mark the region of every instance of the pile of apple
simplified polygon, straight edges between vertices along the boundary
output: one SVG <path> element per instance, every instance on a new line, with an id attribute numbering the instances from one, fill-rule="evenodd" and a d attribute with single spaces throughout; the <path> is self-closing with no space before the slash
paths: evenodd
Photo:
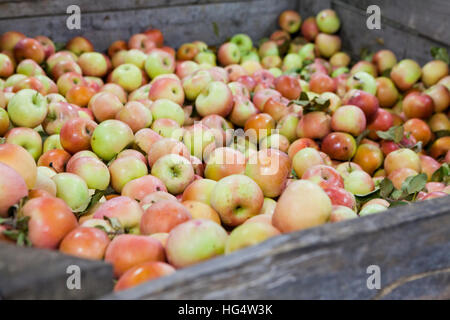
<path id="1" fill-rule="evenodd" d="M 0 40 L 0 240 L 50 249 L 89 259 L 102 259 L 112 264 L 117 282 L 114 290 L 122 290 L 214 257 L 256 244 L 276 235 L 382 212 L 390 207 L 445 196 L 450 193 L 450 144 L 448 55 L 441 49 L 432 49 L 438 58 L 422 66 L 410 59 L 399 61 L 391 50 L 381 50 L 350 66 L 350 56 L 341 51 L 340 20 L 334 11 L 327 9 L 302 22 L 299 13 L 285 10 L 279 18 L 280 28 L 255 48 L 251 38 L 244 34 L 235 35 L 216 50 L 199 41 L 183 44 L 178 50 L 165 46 L 162 33 L 154 28 L 132 36 L 128 41 L 115 41 L 105 54 L 96 52 L 90 41 L 83 37 L 75 37 L 57 51 L 51 39 L 44 36 L 29 38 L 18 32 L 5 32 Z"/>

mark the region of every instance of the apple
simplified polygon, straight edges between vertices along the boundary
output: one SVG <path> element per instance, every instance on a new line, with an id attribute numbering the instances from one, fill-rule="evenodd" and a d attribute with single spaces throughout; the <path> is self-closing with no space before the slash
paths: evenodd
<path id="1" fill-rule="evenodd" d="M 6 110 L 1 108 L 0 109 L 0 136 L 3 136 L 8 130 L 10 126 L 10 122 L 8 114 Z"/>
<path id="2" fill-rule="evenodd" d="M 433 100 L 430 96 L 424 93 L 416 92 L 412 92 L 407 94 L 403 101 L 403 111 L 406 117 L 410 119 L 413 118 L 428 119 L 432 114 L 434 109 L 434 105 Z"/>
<path id="3" fill-rule="evenodd" d="M 321 11 L 317 14 L 316 19 L 317 26 L 321 32 L 323 32 L 329 34 L 333 34 L 337 32 L 339 30 L 340 26 L 340 20 L 335 11 L 330 9 L 326 9 Z"/>
<path id="4" fill-rule="evenodd" d="M 344 186 L 343 180 L 339 173 L 332 167 L 328 165 L 319 164 L 308 168 L 303 174 L 301 178 L 304 180 L 307 180 L 317 184 L 322 188 L 325 189 L 332 187 L 336 187 L 343 188 Z"/>
<path id="5" fill-rule="evenodd" d="M 422 72 L 420 66 L 413 60 L 409 59 L 405 59 L 396 64 L 392 69 L 390 76 L 394 83 L 400 90 L 405 91 L 412 88 L 413 85 L 421 78 Z"/>
<path id="6" fill-rule="evenodd" d="M 161 201 L 169 200 L 174 201 L 178 201 L 177 197 L 165 191 L 155 191 L 145 196 L 140 203 L 142 209 L 145 210 L 152 205 Z"/>
<path id="7" fill-rule="evenodd" d="M 189 159 L 190 153 L 186 146 L 181 142 L 175 139 L 171 138 L 161 138 L 154 142 L 150 147 L 148 153 L 148 162 L 151 168 L 158 159 L 165 155 L 170 154 L 177 154 L 186 158 Z"/>
<path id="8" fill-rule="evenodd" d="M 355 136 L 359 136 L 366 128 L 366 118 L 364 112 L 359 107 L 351 105 L 346 105 L 338 108 L 333 115 L 331 121 L 331 126 L 332 130 L 344 132 L 349 133 Z"/>
<path id="9" fill-rule="evenodd" d="M 51 150 L 58 149 L 64 150 L 62 149 L 64 149 L 61 144 L 60 140 L 60 136 L 59 134 L 55 134 L 48 137 L 45 140 L 43 144 L 42 152 L 45 153 Z"/>
<path id="10" fill-rule="evenodd" d="M 183 133 L 184 129 L 182 129 L 180 125 L 174 120 L 166 118 L 161 118 L 154 121 L 151 127 L 152 130 L 156 132 L 163 137 L 168 138 L 172 138 L 178 140 L 179 140 L 183 137 Z"/>
<path id="11" fill-rule="evenodd" d="M 174 73 L 175 69 L 175 60 L 173 56 L 166 52 L 162 50 L 158 49 L 154 49 L 149 53 L 144 66 L 145 70 L 150 78 L 152 79 L 159 75 L 163 74 L 167 74 Z"/>
<path id="12" fill-rule="evenodd" d="M 199 70 L 183 78 L 182 83 L 186 98 L 191 101 L 195 101 L 199 94 L 207 87 L 210 82 L 212 82 L 212 78 L 211 73 L 206 70 Z"/>
<path id="13" fill-rule="evenodd" d="M 93 216 L 94 219 L 105 219 L 103 217 L 116 218 L 126 232 L 133 233 L 138 233 L 139 229 L 139 225 L 143 214 L 143 211 L 138 202 L 128 197 L 124 196 L 118 196 L 106 201 L 99 206 L 95 212 Z"/>
<path id="14" fill-rule="evenodd" d="M 185 94 L 181 82 L 177 79 L 169 78 L 165 77 L 163 78 L 159 78 L 153 81 L 149 91 L 149 99 L 153 101 L 160 99 L 167 99 L 172 101 L 182 106 L 185 98 Z"/>
<path id="15" fill-rule="evenodd" d="M 321 150 L 335 160 L 346 161 L 350 160 L 355 154 L 357 148 L 355 138 L 349 134 L 341 132 L 334 132 L 329 134 L 323 139 L 322 143 Z"/>
<path id="16" fill-rule="evenodd" d="M 85 227 L 81 226 L 74 229 L 65 236 L 60 245 L 59 250 L 62 253 L 86 259 L 97 260 L 101 260 L 103 259 L 107 248 L 110 243 L 110 240 L 106 232 L 98 228 L 92 227 Z"/>
<path id="17" fill-rule="evenodd" d="M 135 133 L 141 129 L 146 128 L 150 126 L 152 122 L 152 112 L 141 103 L 136 101 L 129 102 L 122 108 L 116 113 L 115 118 L 129 125 L 133 132 Z"/>
<path id="18" fill-rule="evenodd" d="M 299 118 L 297 114 L 293 113 L 289 113 L 278 120 L 276 128 L 280 134 L 281 135 L 282 135 L 291 143 L 297 139 L 296 128 L 298 126 Z"/>
<path id="19" fill-rule="evenodd" d="M 245 167 L 245 174 L 254 180 L 260 187 L 265 197 L 269 197 L 271 198 L 279 196 L 284 189 L 287 182 L 288 177 L 291 172 L 291 166 L 289 158 L 285 153 L 275 149 L 264 149 L 250 156 Z"/>
<path id="20" fill-rule="evenodd" d="M 431 97 L 433 101 L 434 107 L 434 112 L 438 113 L 439 112 L 443 112 L 447 109 L 450 104 L 450 93 L 449 89 L 445 86 L 441 84 L 438 84 L 431 87 L 424 92 Z"/>
<path id="21" fill-rule="evenodd" d="M 319 111 L 315 111 L 306 114 L 301 118 L 298 124 L 296 133 L 298 137 L 303 138 L 318 139 L 322 139 L 326 136 L 331 132 L 331 116 L 323 112 Z"/>
<path id="22" fill-rule="evenodd" d="M 44 49 L 40 43 L 40 42 L 35 39 L 29 38 L 24 38 L 17 42 L 13 49 L 15 61 L 19 62 L 25 59 L 31 59 L 35 61 L 35 62 L 39 64 L 43 62 L 45 58 L 45 53 Z"/>
<path id="23" fill-rule="evenodd" d="M 210 205 L 210 200 L 212 192 L 217 182 L 213 180 L 209 179 L 199 179 L 201 180 L 196 180 L 187 186 L 183 193 L 182 201 L 192 201 L 201 202 Z"/>
<path id="24" fill-rule="evenodd" d="M 55 183 L 57 188 L 57 197 L 65 201 L 73 211 L 79 212 L 85 210 L 89 204 L 90 198 L 87 184 L 82 178 L 75 174 L 69 173 L 63 172 L 65 173 L 59 173 L 52 177 L 52 179 Z"/>
<path id="25" fill-rule="evenodd" d="M 221 65 L 226 66 L 239 63 L 240 59 L 241 59 L 241 55 L 239 47 L 234 43 L 232 42 L 229 42 L 222 44 L 219 49 L 217 55 L 219 62 Z"/>
<path id="26" fill-rule="evenodd" d="M 154 279 L 170 275 L 174 273 L 175 269 L 170 265 L 163 262 L 156 262 L 152 261 L 150 262 L 146 262 L 137 265 L 129 269 L 121 276 L 117 282 L 114 287 L 114 291 L 116 292 L 128 289 Z"/>
<path id="27" fill-rule="evenodd" d="M 140 225 L 140 232 L 144 235 L 150 235 L 156 233 L 168 233 L 177 226 L 187 221 L 193 219 L 188 209 L 177 201 L 169 200 L 162 200 L 152 205 L 146 209 L 142 217 Z"/>
<path id="28" fill-rule="evenodd" d="M 282 13 L 278 18 L 278 22 L 281 28 L 285 31 L 291 34 L 295 33 L 300 29 L 301 23 L 301 16 L 295 11 L 291 10 L 287 10 L 283 12 Z"/>
<path id="29" fill-rule="evenodd" d="M 256 245 L 272 237 L 279 235 L 281 233 L 276 228 L 269 224 L 265 223 L 257 222 L 251 223 L 244 223 L 243 225 L 239 226 L 232 231 L 227 240 L 225 248 L 225 253 L 228 254 L 241 249 L 251 246 Z"/>
<path id="30" fill-rule="evenodd" d="M 28 201 L 22 209 L 23 216 L 30 217 L 28 224 L 28 238 L 34 247 L 50 249 L 56 249 L 65 236 L 78 226 L 77 219 L 68 206 L 63 200 L 52 197 L 38 197 Z"/>
<path id="31" fill-rule="evenodd" d="M 199 70 L 200 70 L 200 68 L 199 64 L 193 61 L 183 61 L 177 63 L 175 73 L 181 80 L 187 76 L 192 74 Z"/>
<path id="32" fill-rule="evenodd" d="M 372 178 L 369 174 L 364 171 L 360 170 L 355 170 L 350 173 L 344 180 L 344 185 L 345 189 L 355 195 L 363 195 L 367 194 L 371 192 L 375 189 L 375 186 Z"/>
<path id="33" fill-rule="evenodd" d="M 94 48 L 91 42 L 87 39 L 81 36 L 77 36 L 73 38 L 66 44 L 66 49 L 72 52 L 78 56 L 85 52 L 90 52 L 94 51 Z"/>
<path id="34" fill-rule="evenodd" d="M 132 64 L 121 64 L 112 71 L 111 78 L 111 82 L 119 85 L 128 92 L 130 92 L 140 87 L 142 83 L 142 74 L 139 68 Z"/>
<path id="35" fill-rule="evenodd" d="M 165 261 L 164 249 L 159 241 L 151 237 L 139 235 L 124 234 L 115 237 L 111 242 L 106 251 L 105 257 L 105 261 L 110 263 L 113 265 L 115 277 L 120 277 L 128 270 L 145 262 L 161 262 Z"/>
<path id="36" fill-rule="evenodd" d="M 213 190 L 211 196 L 211 205 L 219 214 L 223 223 L 229 226 L 235 226 L 241 224 L 246 220 L 258 214 L 262 208 L 264 196 L 262 191 L 256 182 L 255 182 L 250 178 L 241 174 L 234 174 L 226 177 L 218 181 Z"/>
<path id="37" fill-rule="evenodd" d="M 43 122 L 47 114 L 48 108 L 47 103 L 45 99 L 41 94 L 34 90 L 30 89 L 23 89 L 15 94 L 10 100 L 8 104 L 8 113 L 11 120 L 14 125 L 24 127 L 33 128 L 37 126 Z"/>
<path id="38" fill-rule="evenodd" d="M 349 90 L 356 89 L 364 91 L 371 94 L 372 95 L 376 95 L 377 86 L 375 78 L 370 74 L 364 71 L 359 71 L 348 78 L 346 85 L 348 89 Z"/>
<path id="39" fill-rule="evenodd" d="M 116 192 L 120 193 L 125 185 L 130 181 L 144 176 L 148 174 L 148 170 L 146 164 L 139 159 L 135 157 L 131 156 L 125 156 L 127 157 L 118 158 L 111 162 L 109 166 L 109 170 L 111 177 L 111 186 Z"/>
<path id="40" fill-rule="evenodd" d="M 324 190 L 330 199 L 332 203 L 333 207 L 333 212 L 335 206 L 343 206 L 348 208 L 352 210 L 353 212 L 356 208 L 356 200 L 353 194 L 342 187 L 336 186 L 329 186 L 324 189 Z"/>
<path id="41" fill-rule="evenodd" d="M 41 66 L 33 60 L 29 59 L 24 59 L 26 60 L 22 60 L 17 66 L 16 69 L 16 73 L 23 74 L 29 76 L 45 75 L 45 73 Z"/>
<path id="42" fill-rule="evenodd" d="M 360 166 L 363 170 L 372 175 L 377 169 L 383 165 L 384 158 L 383 153 L 379 147 L 371 144 L 360 144 L 357 149 L 354 157 L 353 162 Z"/>
<path id="43" fill-rule="evenodd" d="M 18 42 L 23 39 L 27 37 L 26 36 L 20 32 L 16 31 L 8 31 L 4 33 L 3 33 L 0 38 L 0 50 L 13 50 L 13 49 Z"/>
<path id="44" fill-rule="evenodd" d="M 199 49 L 198 48 L 195 44 L 191 43 L 186 43 L 182 45 L 181 45 L 177 51 L 176 57 L 178 61 L 180 61 L 193 60 L 198 53 L 199 53 Z"/>
<path id="45" fill-rule="evenodd" d="M 379 103 L 377 98 L 372 94 L 368 92 L 361 90 L 356 89 L 352 89 L 346 93 L 343 99 L 342 103 L 345 105 L 353 105 L 358 107 L 362 109 L 366 117 L 367 123 L 371 123 L 376 116 L 379 109 Z"/>
<path id="46" fill-rule="evenodd" d="M 66 167 L 66 172 L 75 174 L 81 177 L 86 183 L 89 189 L 101 190 L 105 190 L 108 188 L 110 181 L 110 173 L 107 166 L 100 160 L 94 157 L 84 156 L 69 162 Z"/>
<path id="47" fill-rule="evenodd" d="M 372 61 L 375 65 L 377 68 L 378 73 L 382 75 L 387 71 L 391 70 L 397 63 L 397 59 L 395 55 L 392 51 L 384 49 L 385 50 L 380 50 L 376 52 L 373 56 Z"/>
<path id="48" fill-rule="evenodd" d="M 359 212 L 359 216 L 362 217 L 373 214 L 379 213 L 387 210 L 388 209 L 384 206 L 379 204 L 372 204 L 365 207 Z"/>
<path id="49" fill-rule="evenodd" d="M 397 189 L 401 189 L 402 187 L 403 182 L 409 177 L 415 176 L 419 174 L 418 172 L 412 169 L 408 168 L 400 168 L 391 172 L 388 177 L 392 182 L 395 188 Z"/>
<path id="50" fill-rule="evenodd" d="M 231 91 L 225 83 L 218 81 L 213 81 L 209 83 L 197 97 L 195 101 L 195 106 L 198 113 L 203 117 L 208 115 L 215 114 L 225 117 L 232 111 L 233 105 L 233 96 Z"/>
<path id="51" fill-rule="evenodd" d="M 14 73 L 14 65 L 10 58 L 6 54 L 0 53 L 0 77 L 5 78 L 9 77 L 10 76 Z"/>
<path id="52" fill-rule="evenodd" d="M 239 49 L 241 56 L 245 55 L 251 51 L 253 47 L 253 42 L 251 38 L 246 34 L 241 33 L 233 36 L 230 40 L 230 42 L 236 45 Z"/>
<path id="53" fill-rule="evenodd" d="M 7 143 L 2 143 L 4 144 L 0 144 L 0 163 L 2 163 L 9 166 L 22 176 L 25 181 L 27 185 L 28 189 L 32 189 L 35 184 L 37 175 L 37 171 L 36 162 L 28 151 L 19 145 Z"/>
<path id="54" fill-rule="evenodd" d="M 365 72 L 369 74 L 374 77 L 377 77 L 378 74 L 376 66 L 372 63 L 368 61 L 362 60 L 364 61 L 360 61 L 353 66 L 350 71 L 351 74 L 353 75 L 359 72 Z"/>
<path id="55" fill-rule="evenodd" d="M 442 157 L 446 155 L 450 149 L 450 138 L 449 136 L 445 136 L 438 139 L 433 142 L 429 150 L 429 155 L 432 157 L 436 159 Z"/>
<path id="56" fill-rule="evenodd" d="M 342 43 L 340 37 L 335 35 L 331 35 L 324 33 L 320 33 L 316 36 L 315 41 L 315 45 L 320 55 L 326 58 L 330 58 L 332 56 L 336 53 L 340 51 Z"/>
<path id="57" fill-rule="evenodd" d="M 331 56 L 330 59 L 330 63 L 333 68 L 339 68 L 348 67 L 348 66 L 350 63 L 351 59 L 349 55 L 347 53 L 343 52 L 338 52 Z"/>
<path id="58" fill-rule="evenodd" d="M 333 205 L 332 211 L 330 217 L 329 222 L 334 223 L 356 218 L 359 216 L 353 210 L 345 206 L 337 205 Z"/>
<path id="59" fill-rule="evenodd" d="M 0 217 L 6 217 L 8 213 L 9 208 L 14 205 L 18 203 L 20 200 L 28 195 L 28 188 L 24 180 L 20 174 L 11 167 L 4 163 L 0 162 L 0 173 L 2 177 L 0 181 L 0 188 L 2 191 L 0 195 Z"/>
<path id="60" fill-rule="evenodd" d="M 141 205 L 144 199 L 147 196 L 156 192 L 168 192 L 163 182 L 158 178 L 151 175 L 145 175 L 145 176 L 132 180 L 125 184 L 121 192 L 122 196 L 126 196 L 136 200 L 140 201 Z"/>
<path id="61" fill-rule="evenodd" d="M 193 181 L 194 177 L 194 171 L 191 163 L 185 158 L 177 154 L 166 154 L 157 160 L 153 165 L 151 170 L 151 174 L 163 181 L 166 186 L 168 191 L 173 194 L 179 194 L 183 192 L 189 184 Z"/>
<path id="62" fill-rule="evenodd" d="M 73 118 L 65 122 L 61 129 L 60 134 L 60 142 L 62 147 L 67 151 L 73 154 L 83 150 L 89 149 L 91 144 L 91 138 L 95 129 L 97 125 L 94 121 L 84 118 Z"/>
<path id="63" fill-rule="evenodd" d="M 105 76 L 108 70 L 107 62 L 105 58 L 101 53 L 95 52 L 85 52 L 78 57 L 77 64 L 82 68 L 83 75 L 88 76 L 101 77 Z"/>
<path id="64" fill-rule="evenodd" d="M 446 114 L 442 113 L 436 113 L 429 119 L 428 123 L 432 132 L 435 132 L 443 130 L 450 130 L 450 122 Z"/>
<path id="65" fill-rule="evenodd" d="M 273 215 L 272 222 L 273 226 L 284 233 L 296 231 L 320 225 L 328 221 L 332 210 L 332 205 L 330 200 L 326 193 L 318 185 L 306 180 L 298 180 L 289 184 L 279 199 Z"/>
<path id="66" fill-rule="evenodd" d="M 429 87 L 437 83 L 441 79 L 448 75 L 449 71 L 449 68 L 447 63 L 441 60 L 434 60 L 429 62 L 422 67 L 422 75 L 421 79 L 424 84 L 428 87 Z"/>
<path id="67" fill-rule="evenodd" d="M 306 19 L 305 19 L 302 25 L 301 26 L 301 33 L 306 40 L 310 41 L 314 41 L 316 37 L 319 33 L 320 31 L 317 25 L 316 18 L 314 17 L 310 17 Z"/>
<path id="68" fill-rule="evenodd" d="M 301 178 L 308 168 L 324 163 L 322 158 L 318 150 L 313 148 L 307 147 L 296 152 L 292 159 L 292 166 L 297 176 Z"/>
<path id="69" fill-rule="evenodd" d="M 118 120 L 106 120 L 98 125 L 94 130 L 91 139 L 91 146 L 93 151 L 102 159 L 108 161 L 112 159 L 121 151 L 133 142 L 134 138 L 131 128 L 126 124 Z"/>
<path id="70" fill-rule="evenodd" d="M 429 181 L 431 180 L 433 173 L 441 167 L 441 164 L 433 158 L 429 156 L 423 155 L 419 155 L 420 161 L 421 161 L 421 165 L 422 173 L 426 173 Z"/>
<path id="71" fill-rule="evenodd" d="M 224 253 L 226 241 L 228 236 L 225 230 L 219 225 L 212 221 L 204 219 L 194 219 L 181 224 L 176 227 L 170 232 L 166 249 L 168 261 L 177 268 L 183 268 L 203 261 Z"/>
<path id="72" fill-rule="evenodd" d="M 20 146 L 27 150 L 33 157 L 36 161 L 39 158 L 42 152 L 42 139 L 38 132 L 32 129 L 28 128 L 21 127 L 17 127 L 12 129 L 5 134 L 6 143 L 15 144 Z"/>
<path id="73" fill-rule="evenodd" d="M 33 38 L 35 39 L 41 44 L 44 50 L 45 56 L 45 58 L 47 58 L 51 56 L 51 55 L 55 53 L 55 45 L 53 41 L 49 38 L 45 36 L 40 35 Z"/>
<path id="74" fill-rule="evenodd" d="M 415 118 L 407 120 L 404 124 L 404 130 L 406 134 L 410 134 L 414 137 L 416 141 L 421 141 L 425 147 L 428 143 L 429 143 L 432 137 L 432 133 L 430 128 L 426 122 L 420 119 Z"/>
<path id="75" fill-rule="evenodd" d="M 100 92 L 109 92 L 113 94 L 117 97 L 119 98 L 120 102 L 124 104 L 125 103 L 127 102 L 127 92 L 120 86 L 114 83 L 106 83 L 100 90 Z"/>

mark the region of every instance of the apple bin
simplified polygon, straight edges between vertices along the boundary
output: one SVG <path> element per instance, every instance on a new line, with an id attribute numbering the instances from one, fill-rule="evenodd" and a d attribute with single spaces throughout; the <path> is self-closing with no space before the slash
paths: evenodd
<path id="1" fill-rule="evenodd" d="M 80 259 L 55 251 L 19 247 L 0 241 L 0 299 L 299 299 L 450 299 L 450 196 L 408 205 L 398 206 L 383 213 L 280 235 L 254 246 L 179 270 L 173 274 L 143 284 L 131 289 L 113 293 L 113 267 L 105 262 Z M 339 32 L 344 50 L 357 59 L 366 52 L 375 52 L 384 48 L 392 50 L 399 59 L 411 58 L 423 65 L 431 60 L 430 47 L 450 48 L 450 7 L 447 0 L 420 1 L 364 0 L 181 0 L 171 1 L 159 0 L 130 2 L 126 1 L 50 0 L 42 1 L 20 0 L 14 1 L 0 0 L 0 34 L 13 28 L 29 36 L 46 35 L 58 44 L 81 34 L 90 39 L 98 52 L 104 52 L 115 40 L 126 39 L 150 26 L 161 29 L 169 46 L 176 48 L 189 41 L 200 40 L 212 45 L 220 45 L 236 34 L 245 32 L 254 40 L 268 37 L 276 29 L 279 15 L 286 10 L 296 10 L 305 19 L 326 8 L 334 9 L 342 21 Z M 70 28 L 67 11 L 70 5 L 77 5 L 81 10 L 81 29 Z M 118 126 L 116 142 L 125 146 L 134 138 L 131 133 Z M 371 17 L 378 8 L 369 7 L 375 4 L 381 11 L 381 29 L 377 29 Z M 159 108 L 161 113 L 177 113 L 178 108 L 166 103 Z M 178 194 L 177 186 L 167 181 L 166 186 L 171 193 Z M 115 155 L 104 152 L 101 156 L 102 160 L 112 161 Z M 114 125 L 107 114 L 100 126 Z M 113 189 L 123 189 L 119 182 L 113 183 Z M 149 157 L 153 175 L 157 167 Z M 139 168 L 139 161 L 127 165 Z M 184 112 L 173 117 L 184 119 Z M 197 105 L 197 112 L 203 116 L 201 107 Z M 19 113 L 15 121 L 23 121 Z"/>

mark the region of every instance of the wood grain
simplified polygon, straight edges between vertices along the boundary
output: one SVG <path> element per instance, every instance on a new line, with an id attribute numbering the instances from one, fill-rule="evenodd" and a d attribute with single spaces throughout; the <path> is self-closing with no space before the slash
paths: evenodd
<path id="1" fill-rule="evenodd" d="M 331 299 L 420 298 L 450 298 L 450 284 L 446 270 L 450 267 L 450 234 L 447 229 L 450 224 L 450 197 L 416 204 L 412 206 L 395 208 L 382 214 L 337 224 L 332 224 L 274 238 L 256 247 L 248 248 L 225 257 L 220 257 L 202 264 L 179 271 L 172 276 L 156 280 L 124 292 L 106 296 L 105 298 L 122 299 Z M 368 276 L 367 267 L 371 265 L 378 265 L 381 270 L 381 290 L 368 290 L 366 283 Z M 383 289 L 393 285 L 394 290 L 378 295 Z"/>

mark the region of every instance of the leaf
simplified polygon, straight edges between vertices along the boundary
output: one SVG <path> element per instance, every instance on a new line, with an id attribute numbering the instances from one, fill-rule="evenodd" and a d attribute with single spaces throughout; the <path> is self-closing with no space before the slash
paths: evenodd
<path id="1" fill-rule="evenodd" d="M 434 132 L 436 136 L 436 139 L 438 139 L 442 137 L 450 136 L 450 130 L 441 130 Z"/>
<path id="2" fill-rule="evenodd" d="M 394 190 L 391 194 L 391 198 L 395 200 L 399 200 L 407 196 L 407 195 L 403 190 L 399 190 L 398 189 Z"/>
<path id="3" fill-rule="evenodd" d="M 214 34 L 217 36 L 215 37 L 219 37 L 220 33 L 218 25 L 216 22 L 212 22 Z"/>
<path id="4" fill-rule="evenodd" d="M 409 177 L 403 182 L 402 186 L 402 190 L 407 192 L 408 194 L 409 195 L 417 193 L 423 190 L 424 189 L 427 182 L 427 175 L 424 173 L 418 175 Z"/>
<path id="5" fill-rule="evenodd" d="M 422 141 L 420 141 L 411 147 L 409 148 L 412 150 L 417 153 L 420 153 L 421 152 L 423 148 L 423 144 Z"/>
<path id="6" fill-rule="evenodd" d="M 390 69 L 387 69 L 382 72 L 382 76 L 385 77 L 390 78 L 390 73 L 391 75 L 392 68 L 388 68 Z"/>
<path id="7" fill-rule="evenodd" d="M 356 145 L 359 146 L 361 142 L 370 132 L 370 130 L 368 129 L 364 130 L 356 139 Z"/>
<path id="8" fill-rule="evenodd" d="M 392 208 L 406 205 L 410 204 L 406 201 L 390 201 L 388 200 L 390 204 L 389 208 Z"/>
<path id="9" fill-rule="evenodd" d="M 355 195 L 355 198 L 359 206 L 361 206 L 369 201 L 380 197 L 380 188 L 378 188 L 373 191 L 367 194 L 363 195 Z"/>
<path id="10" fill-rule="evenodd" d="M 360 56 L 361 60 L 363 60 L 371 62 L 373 58 L 374 53 L 370 52 L 368 48 L 362 48 L 360 52 Z"/>
<path id="11" fill-rule="evenodd" d="M 396 143 L 398 143 L 403 139 L 404 135 L 404 130 L 403 126 L 394 126 L 389 129 L 389 130 L 382 132 L 384 131 L 378 131 L 376 132 L 378 136 L 382 139 L 395 142 Z"/>
<path id="12" fill-rule="evenodd" d="M 104 216 L 104 219 L 109 222 L 112 228 L 116 230 L 120 230 L 123 229 L 123 228 L 120 222 L 117 218 L 113 217 L 110 217 Z"/>
<path id="13" fill-rule="evenodd" d="M 387 178 L 385 178 L 381 181 L 380 186 L 380 196 L 383 198 L 389 198 L 389 197 L 394 190 L 394 186 L 391 180 Z"/>
<path id="14" fill-rule="evenodd" d="M 65 43 L 63 42 L 54 42 L 55 48 L 55 52 L 58 52 L 64 49 L 65 47 Z"/>
<path id="15" fill-rule="evenodd" d="M 446 164 L 441 165 L 441 167 L 432 174 L 431 181 L 434 182 L 446 182 L 450 180 L 450 169 L 449 164 L 445 163 Z"/>
<path id="16" fill-rule="evenodd" d="M 431 54 L 435 60 L 441 60 L 448 64 L 450 63 L 450 60 L 449 55 L 446 48 L 434 47 L 432 47 L 431 50 Z"/>

